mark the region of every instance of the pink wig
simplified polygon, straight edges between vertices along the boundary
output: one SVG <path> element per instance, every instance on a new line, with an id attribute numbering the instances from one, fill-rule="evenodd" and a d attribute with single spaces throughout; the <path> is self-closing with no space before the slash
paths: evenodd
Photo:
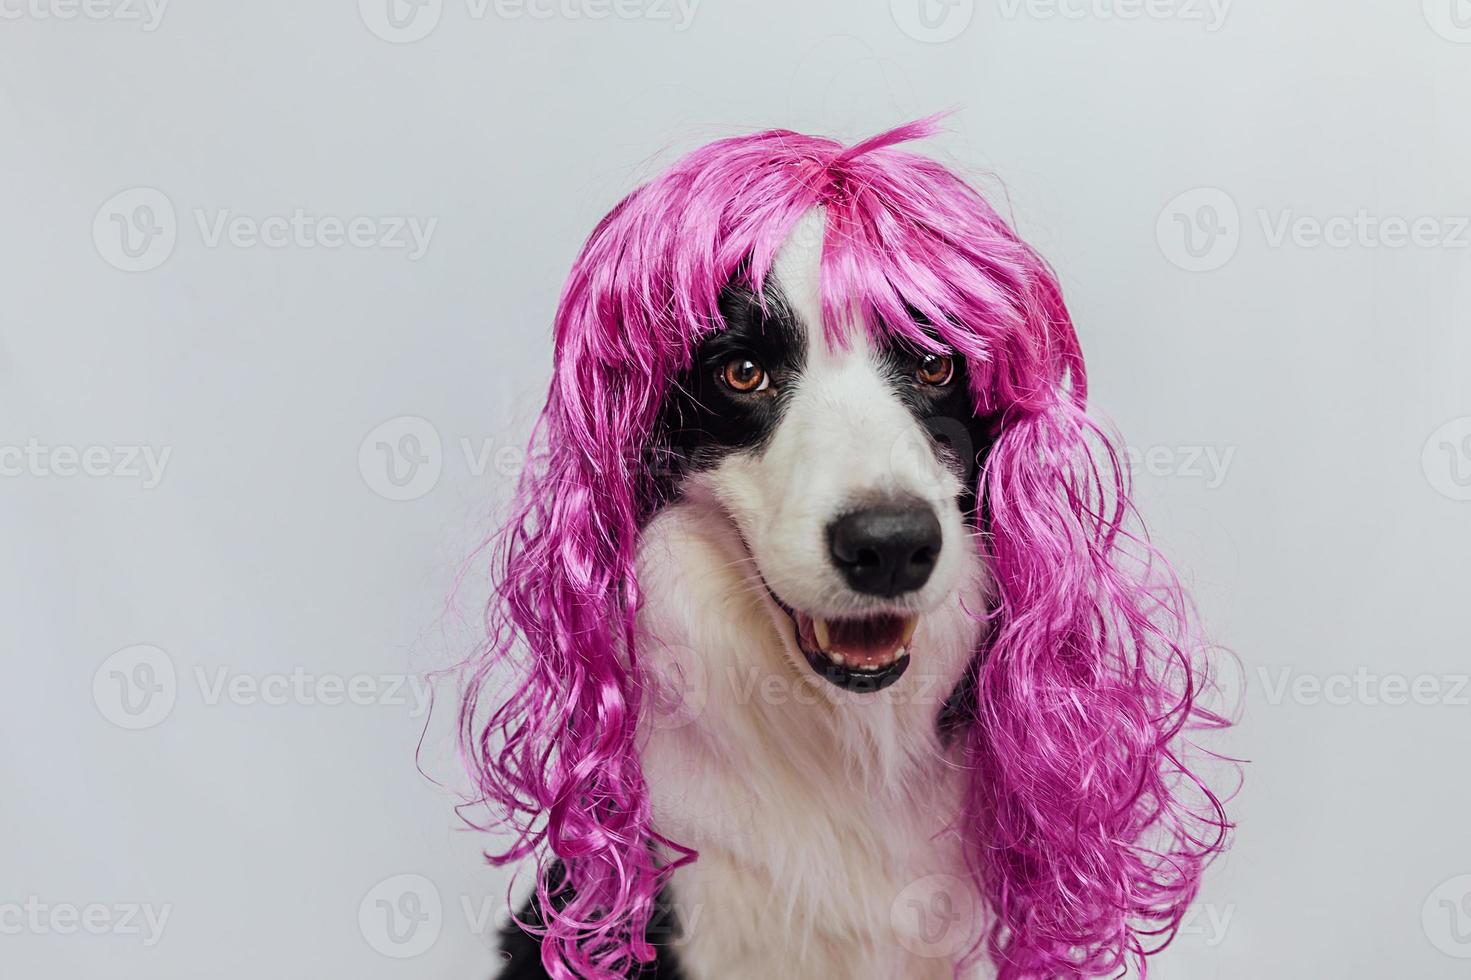
<path id="1" fill-rule="evenodd" d="M 846 148 L 833 141 L 780 130 L 723 140 L 695 151 L 623 200 L 594 230 L 571 271 L 555 317 L 555 372 L 513 516 L 495 543 L 497 591 L 489 607 L 490 638 L 473 666 L 460 716 L 465 755 L 483 800 L 518 837 L 496 864 L 534 856 L 543 870 L 559 859 L 569 891 L 554 900 L 539 873 L 544 965 L 556 977 L 620 977 L 654 956 L 643 932 L 670 865 L 657 853 L 695 854 L 655 834 L 635 740 L 641 693 L 634 625 L 640 594 L 633 565 L 641 528 L 657 504 L 660 402 L 704 335 L 721 328 L 717 296 L 735 278 L 760 293 L 777 249 L 804 211 L 821 206 L 827 218 L 821 264 L 823 316 L 830 334 L 850 322 L 933 349 L 923 323 L 969 362 L 975 414 L 992 422 L 996 438 L 978 478 L 984 558 L 996 583 L 990 628 L 974 663 L 975 694 L 961 733 L 972 778 L 960 825 L 973 875 L 994 915 L 985 947 L 1004 979 L 1095 976 L 1120 971 L 1169 942 L 1196 892 L 1204 866 L 1224 845 L 1229 825 L 1219 800 L 1183 762 L 1184 729 L 1225 724 L 1196 702 L 1203 676 L 1190 605 L 1174 576 L 1133 526 L 1126 475 L 1114 439 L 1084 414 L 1086 386 L 1081 352 L 1057 282 L 1046 265 L 975 191 L 939 164 L 892 146 L 934 133 L 935 121 L 924 119 Z M 508 669 L 516 682 L 482 712 L 480 697 Z"/>

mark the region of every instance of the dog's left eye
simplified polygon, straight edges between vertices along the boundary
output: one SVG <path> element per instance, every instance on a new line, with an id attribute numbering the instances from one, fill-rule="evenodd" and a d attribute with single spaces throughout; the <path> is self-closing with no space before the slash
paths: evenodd
<path id="1" fill-rule="evenodd" d="M 721 372 L 721 379 L 728 388 L 740 394 L 749 394 L 765 390 L 770 384 L 769 376 L 762 365 L 749 355 L 738 355 L 727 361 Z"/>
<path id="2" fill-rule="evenodd" d="M 941 387 L 950 383 L 954 376 L 954 361 L 949 355 L 926 354 L 920 357 L 916 372 L 916 377 L 921 383 L 936 387 Z"/>

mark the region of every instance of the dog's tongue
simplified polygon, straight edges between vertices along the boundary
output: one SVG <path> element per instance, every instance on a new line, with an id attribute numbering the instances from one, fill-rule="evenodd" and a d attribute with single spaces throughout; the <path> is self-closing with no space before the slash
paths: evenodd
<path id="1" fill-rule="evenodd" d="M 896 615 L 883 614 L 861 619 L 837 619 L 827 621 L 830 651 L 842 655 L 848 663 L 866 666 L 883 664 L 891 659 L 904 640 L 905 619 Z"/>

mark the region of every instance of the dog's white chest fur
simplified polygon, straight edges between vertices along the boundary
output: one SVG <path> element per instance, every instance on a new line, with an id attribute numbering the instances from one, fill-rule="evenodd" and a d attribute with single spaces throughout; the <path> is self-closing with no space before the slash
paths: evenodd
<path id="1" fill-rule="evenodd" d="M 754 579 L 740 539 L 714 502 L 697 492 L 660 514 L 646 530 L 640 555 L 640 662 L 648 681 L 640 750 L 657 832 L 700 853 L 697 861 L 675 872 L 669 889 L 685 933 L 674 948 L 690 980 L 840 977 L 856 980 L 952 978 L 955 961 L 980 934 L 981 914 L 952 826 L 965 780 L 956 752 L 943 745 L 935 724 L 938 711 L 976 647 L 980 628 L 971 612 L 981 603 L 983 579 L 977 559 L 952 600 L 926 614 L 913 644 L 914 665 L 895 685 L 879 693 L 859 695 L 837 689 L 817 676 L 791 647 L 790 628 Z"/>

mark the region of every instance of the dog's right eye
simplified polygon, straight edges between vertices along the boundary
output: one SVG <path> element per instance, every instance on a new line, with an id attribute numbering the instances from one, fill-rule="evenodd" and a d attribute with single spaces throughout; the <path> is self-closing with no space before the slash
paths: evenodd
<path id="1" fill-rule="evenodd" d="M 918 380 L 927 385 L 934 387 L 943 387 L 949 384 L 954 376 L 954 362 L 951 356 L 931 354 L 927 354 L 920 358 L 916 373 Z"/>
<path id="2" fill-rule="evenodd" d="M 721 381 L 731 390 L 740 394 L 750 394 L 768 389 L 771 380 L 762 365 L 749 355 L 737 355 L 725 363 L 720 375 Z"/>

